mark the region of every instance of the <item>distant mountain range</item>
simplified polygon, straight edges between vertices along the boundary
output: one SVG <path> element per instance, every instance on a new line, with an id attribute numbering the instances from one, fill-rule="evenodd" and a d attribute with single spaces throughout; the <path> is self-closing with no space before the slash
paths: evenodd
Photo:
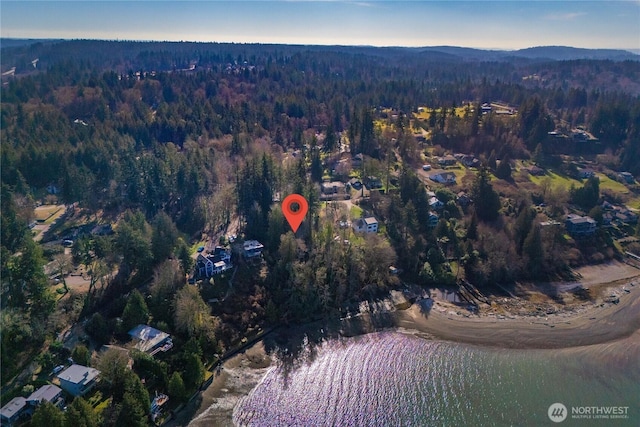
<path id="1" fill-rule="evenodd" d="M 628 60 L 640 61 L 640 55 L 626 50 L 608 49 L 588 49 L 563 46 L 548 46 L 534 47 L 512 51 L 500 50 L 489 50 L 448 46 L 436 46 L 432 47 L 417 48 L 423 53 L 439 53 L 451 55 L 467 60 L 479 60 L 483 61 L 502 60 L 506 60 L 516 58 L 523 58 L 535 60 L 569 60 L 588 59 L 621 61 Z"/>
<path id="2" fill-rule="evenodd" d="M 413 53 L 417 52 L 425 58 L 441 61 L 508 61 L 516 59 L 539 61 L 554 61 L 588 59 L 622 61 L 630 60 L 635 61 L 640 61 L 640 48 L 633 51 L 618 49 L 589 49 L 564 46 L 547 46 L 533 47 L 517 50 L 492 50 L 451 46 L 407 47 L 342 46 L 303 45 L 279 45 L 288 47 L 297 51 L 306 50 L 317 51 L 337 51 L 378 55 L 385 55 L 397 53 Z M 67 42 L 70 40 L 50 39 L 22 39 L 0 38 L 0 49 L 28 46 L 34 44 L 47 45 Z M 192 44 L 192 42 L 138 42 L 142 44 L 149 44 L 150 50 L 154 50 L 154 45 L 166 47 L 167 45 Z M 211 43 L 196 43 L 200 47 L 205 47 L 209 44 L 219 46 L 231 43 Z M 265 44 L 261 46 L 278 46 Z"/>

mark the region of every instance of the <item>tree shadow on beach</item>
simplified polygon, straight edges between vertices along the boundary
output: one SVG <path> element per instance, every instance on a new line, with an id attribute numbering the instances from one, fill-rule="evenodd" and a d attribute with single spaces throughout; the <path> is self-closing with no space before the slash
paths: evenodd
<path id="1" fill-rule="evenodd" d="M 428 318 L 429 315 L 434 305 L 434 300 L 430 298 L 425 298 L 420 300 L 416 301 L 416 305 L 419 307 L 420 311 L 421 314 Z"/>
<path id="2" fill-rule="evenodd" d="M 356 307 L 352 307 L 343 313 L 330 315 L 320 320 L 297 326 L 282 327 L 265 337 L 264 344 L 265 351 L 270 355 L 275 357 L 277 366 L 283 379 L 285 388 L 287 387 L 290 374 L 302 366 L 313 363 L 318 356 L 324 343 L 330 340 L 336 342 L 349 338 L 394 327 L 396 320 L 393 312 L 381 310 L 382 300 L 369 302 L 366 310 L 360 310 Z"/>

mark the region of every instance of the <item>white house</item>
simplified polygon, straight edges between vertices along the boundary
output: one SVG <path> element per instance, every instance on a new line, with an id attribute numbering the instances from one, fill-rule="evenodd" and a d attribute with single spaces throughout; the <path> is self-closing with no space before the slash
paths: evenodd
<path id="1" fill-rule="evenodd" d="M 261 256 L 264 246 L 259 242 L 255 240 L 248 240 L 243 243 L 243 254 L 245 258 L 253 258 Z"/>
<path id="2" fill-rule="evenodd" d="M 26 399 L 29 404 L 35 407 L 46 401 L 53 404 L 57 406 L 61 406 L 64 401 L 62 398 L 62 389 L 52 384 L 48 384 L 41 387 L 35 391 L 28 397 Z"/>
<path id="3" fill-rule="evenodd" d="M 93 388 L 100 373 L 100 371 L 96 369 L 76 364 L 73 364 L 57 376 L 60 382 L 60 387 L 73 396 L 82 396 Z"/>
<path id="4" fill-rule="evenodd" d="M 367 217 L 365 218 L 360 218 L 353 222 L 353 227 L 356 232 L 377 233 L 378 229 L 378 221 L 373 217 Z"/>
<path id="5" fill-rule="evenodd" d="M 444 207 L 444 203 L 434 196 L 435 197 L 431 197 L 428 202 L 431 209 L 435 209 L 438 210 Z"/>
<path id="6" fill-rule="evenodd" d="M 173 347 L 173 343 L 169 334 L 147 325 L 140 324 L 128 332 L 129 335 L 137 341 L 135 347 L 141 351 L 154 355 L 160 351 L 166 352 Z"/>
<path id="7" fill-rule="evenodd" d="M 456 182 L 456 176 L 454 173 L 450 172 L 440 172 L 442 173 L 435 174 L 430 176 L 430 179 L 435 182 L 446 184 L 455 184 Z"/>
<path id="8" fill-rule="evenodd" d="M 26 399 L 22 397 L 15 397 L 0 409 L 0 420 L 3 426 L 10 426 L 18 420 L 24 412 L 27 405 Z"/>

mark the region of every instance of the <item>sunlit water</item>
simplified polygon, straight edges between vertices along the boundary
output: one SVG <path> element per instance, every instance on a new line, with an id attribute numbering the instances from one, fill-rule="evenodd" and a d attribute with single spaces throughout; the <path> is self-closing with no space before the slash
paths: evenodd
<path id="1" fill-rule="evenodd" d="M 568 419 L 560 425 L 599 426 L 640 425 L 640 349 L 633 337 L 616 343 L 562 350 L 510 350 L 480 347 L 426 339 L 399 332 L 379 332 L 358 337 L 324 342 L 313 352 L 314 356 L 292 367 L 277 361 L 254 389 L 235 406 L 232 421 L 237 425 L 270 426 L 427 426 L 552 425 L 546 413 L 551 403 L 561 402 L 571 411 L 571 406 L 628 406 L 628 420 L 602 420 Z"/>

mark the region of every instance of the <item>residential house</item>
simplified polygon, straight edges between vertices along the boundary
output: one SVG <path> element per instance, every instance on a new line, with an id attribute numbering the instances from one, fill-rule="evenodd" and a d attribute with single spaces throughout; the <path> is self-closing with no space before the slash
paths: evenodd
<path id="1" fill-rule="evenodd" d="M 618 175 L 621 181 L 625 182 L 629 184 L 633 184 L 635 182 L 635 178 L 634 177 L 631 173 L 627 172 L 620 172 Z"/>
<path id="2" fill-rule="evenodd" d="M 248 240 L 243 243 L 243 256 L 248 259 L 254 258 L 258 257 L 262 255 L 262 251 L 264 247 L 261 243 L 255 240 Z"/>
<path id="3" fill-rule="evenodd" d="M 356 232 L 377 233 L 378 229 L 378 220 L 374 217 L 367 217 L 365 218 L 361 218 L 353 222 L 353 227 Z"/>
<path id="4" fill-rule="evenodd" d="M 531 167 L 524 169 L 528 171 L 528 173 L 534 176 L 541 176 L 545 175 L 545 170 L 539 167 L 534 165 L 535 166 L 529 166 Z"/>
<path id="5" fill-rule="evenodd" d="M 356 190 L 360 190 L 362 187 L 362 183 L 360 179 L 358 178 L 351 178 L 348 183 L 352 188 Z"/>
<path id="6" fill-rule="evenodd" d="M 461 161 L 465 166 L 470 167 L 478 167 L 480 166 L 480 162 L 477 158 L 472 155 L 466 155 L 462 156 Z"/>
<path id="7" fill-rule="evenodd" d="M 73 396 L 82 396 L 93 388 L 100 373 L 100 371 L 96 369 L 76 364 L 73 364 L 57 376 L 60 382 L 60 387 Z"/>
<path id="8" fill-rule="evenodd" d="M 24 413 L 27 403 L 26 399 L 22 397 L 15 397 L 0 409 L 0 421 L 2 421 L 2 425 L 10 427 L 15 424 Z"/>
<path id="9" fill-rule="evenodd" d="M 492 109 L 491 105 L 487 103 L 483 103 L 481 107 L 481 110 L 482 114 L 486 114 L 491 112 L 492 110 Z"/>
<path id="10" fill-rule="evenodd" d="M 338 181 L 334 181 L 332 182 L 325 182 L 321 184 L 321 192 L 326 195 L 340 194 L 344 194 L 345 190 L 345 186 L 344 183 Z"/>
<path id="11" fill-rule="evenodd" d="M 435 182 L 446 184 L 455 184 L 456 182 L 456 176 L 454 173 L 450 172 L 440 172 L 442 173 L 435 174 L 430 176 L 430 179 Z"/>
<path id="12" fill-rule="evenodd" d="M 224 248 L 219 246 L 214 249 L 213 254 L 205 255 L 199 254 L 196 260 L 196 268 L 200 277 L 211 277 L 215 275 L 220 274 L 232 268 L 231 259 L 231 252 Z"/>
<path id="13" fill-rule="evenodd" d="M 429 203 L 429 207 L 432 209 L 438 210 L 443 208 L 445 204 L 436 197 L 431 197 L 428 202 Z"/>
<path id="14" fill-rule="evenodd" d="M 619 209 L 615 214 L 615 219 L 616 219 L 620 222 L 628 224 L 636 224 L 638 221 L 638 215 L 631 211 L 626 209 Z"/>
<path id="15" fill-rule="evenodd" d="M 569 214 L 566 219 L 565 223 L 565 227 L 568 233 L 573 237 L 583 237 L 593 235 L 596 231 L 597 225 L 596 221 L 592 218 L 587 216 L 581 216 L 573 214 Z"/>
<path id="16" fill-rule="evenodd" d="M 442 157 L 438 157 L 438 164 L 442 167 L 452 166 L 456 164 L 456 158 L 451 155 L 447 155 Z"/>
<path id="17" fill-rule="evenodd" d="M 383 185 L 380 179 L 374 176 L 367 176 L 364 181 L 368 189 L 378 189 L 383 187 Z"/>
<path id="18" fill-rule="evenodd" d="M 594 171 L 591 169 L 585 168 L 581 168 L 583 169 L 578 169 L 578 175 L 580 179 L 587 179 L 592 177 L 595 176 L 595 171 Z"/>
<path id="19" fill-rule="evenodd" d="M 33 392 L 30 396 L 26 398 L 27 402 L 34 408 L 46 401 L 55 405 L 56 406 L 61 407 L 64 402 L 62 395 L 62 389 L 52 384 L 48 384 L 41 387 L 37 390 Z"/>
<path id="20" fill-rule="evenodd" d="M 173 343 L 169 334 L 147 325 L 139 324 L 128 332 L 131 337 L 136 340 L 135 348 L 152 356 L 161 351 L 165 352 L 169 350 L 173 347 Z"/>
<path id="21" fill-rule="evenodd" d="M 427 226 L 430 228 L 435 228 L 437 225 L 439 221 L 439 215 L 433 211 L 429 211 L 428 216 L 427 222 Z"/>
<path id="22" fill-rule="evenodd" d="M 463 207 L 468 206 L 471 202 L 471 198 L 463 191 L 462 191 L 457 194 L 456 199 L 459 205 Z"/>
<path id="23" fill-rule="evenodd" d="M 50 194 L 55 195 L 61 192 L 59 188 L 55 183 L 52 183 L 47 186 L 47 192 Z"/>

